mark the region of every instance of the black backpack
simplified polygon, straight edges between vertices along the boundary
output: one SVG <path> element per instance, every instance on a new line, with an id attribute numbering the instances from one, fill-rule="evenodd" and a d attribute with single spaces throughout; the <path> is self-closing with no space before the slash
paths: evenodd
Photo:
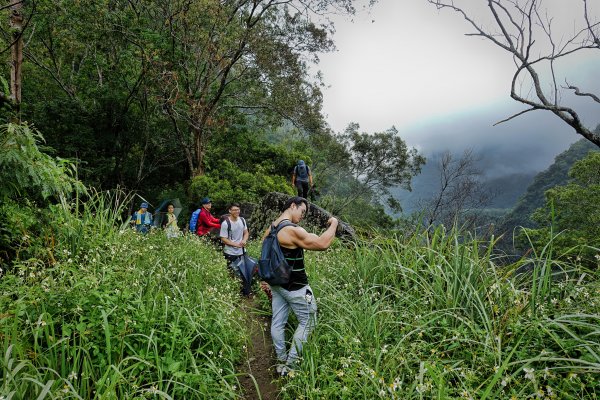
<path id="1" fill-rule="evenodd" d="M 285 259 L 276 234 L 283 228 L 287 226 L 298 226 L 287 220 L 282 220 L 277 226 L 272 225 L 269 233 L 263 241 L 262 245 L 260 258 L 258 262 L 258 274 L 260 279 L 271 285 L 281 285 L 289 283 L 292 268 Z"/>

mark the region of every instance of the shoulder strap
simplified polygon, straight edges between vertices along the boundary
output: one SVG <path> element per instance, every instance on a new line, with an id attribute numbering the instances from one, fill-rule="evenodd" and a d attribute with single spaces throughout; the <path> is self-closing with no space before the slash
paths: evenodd
<path id="1" fill-rule="evenodd" d="M 231 222 L 228 216 L 227 218 L 226 216 L 225 221 L 227 225 L 228 239 L 231 240 L 232 240 L 232 233 L 231 226 Z"/>
<path id="2" fill-rule="evenodd" d="M 283 228 L 289 226 L 296 226 L 298 225 L 293 223 L 289 220 L 287 219 L 283 219 L 285 220 L 280 221 L 278 225 L 272 225 L 271 228 L 272 231 L 276 231 L 274 232 L 277 233 Z"/>

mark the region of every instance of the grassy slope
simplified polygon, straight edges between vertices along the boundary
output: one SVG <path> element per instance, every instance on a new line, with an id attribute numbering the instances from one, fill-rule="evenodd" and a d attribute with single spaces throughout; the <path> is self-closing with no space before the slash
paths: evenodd
<path id="1" fill-rule="evenodd" d="M 600 344 L 598 333 L 600 288 L 596 272 L 584 274 L 575 266 L 559 265 L 540 254 L 528 261 L 534 270 L 529 274 L 512 278 L 511 269 L 497 270 L 484 244 L 438 233 L 428 239 L 421 235 L 401 240 L 381 239 L 348 249 L 338 245 L 326 252 L 307 252 L 308 273 L 319 304 L 319 323 L 306 348 L 301 368 L 283 383 L 282 398 L 398 398 L 595 398 L 600 390 L 596 378 L 600 368 Z M 122 399 L 158 396 L 164 398 L 235 398 L 241 395 L 233 372 L 243 353 L 245 334 L 237 308 L 237 285 L 228 277 L 218 252 L 206 243 L 184 238 L 168 241 L 160 235 L 142 237 L 128 232 L 74 256 L 66 253 L 52 271 L 42 271 L 24 264 L 16 276 L 4 276 L 0 282 L 0 332 L 4 355 L 1 396 L 15 392 L 14 398 L 35 398 L 46 390 L 57 397 Z M 561 269 L 570 271 L 569 277 L 551 273 Z"/>
<path id="2" fill-rule="evenodd" d="M 0 321 L 0 337 L 4 356 L 1 395 L 8 396 L 13 393 L 16 398 L 35 398 L 46 391 L 55 396 L 126 399 L 152 394 L 177 398 L 233 398 L 238 391 L 234 365 L 241 359 L 246 338 L 242 325 L 242 319 L 236 307 L 237 287 L 227 275 L 222 257 L 211 245 L 200 240 L 183 238 L 168 241 L 161 233 L 144 237 L 129 231 L 121 235 L 107 238 L 105 243 L 74 255 L 65 249 L 61 260 L 50 270 L 37 269 L 34 265 L 22 264 L 16 275 L 5 275 L 0 282 L 0 305 L 3 312 Z"/>

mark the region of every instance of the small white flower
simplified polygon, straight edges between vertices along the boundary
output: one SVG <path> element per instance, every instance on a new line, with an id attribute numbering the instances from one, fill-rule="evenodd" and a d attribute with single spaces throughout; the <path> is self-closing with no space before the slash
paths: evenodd
<path id="1" fill-rule="evenodd" d="M 532 381 L 535 379 L 534 370 L 533 368 L 523 368 L 523 369 L 525 373 L 525 378 L 530 380 Z"/>

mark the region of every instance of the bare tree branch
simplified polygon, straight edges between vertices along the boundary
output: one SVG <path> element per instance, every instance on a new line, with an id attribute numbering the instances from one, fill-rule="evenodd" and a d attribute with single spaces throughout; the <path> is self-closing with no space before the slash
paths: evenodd
<path id="1" fill-rule="evenodd" d="M 574 93 L 579 96 L 584 96 L 591 97 L 595 101 L 599 103 L 600 103 L 600 97 L 592 93 L 587 93 L 581 92 L 579 88 L 575 86 L 571 85 L 566 86 L 573 91 L 574 89 Z"/>
<path id="2" fill-rule="evenodd" d="M 573 90 L 575 95 L 589 98 L 600 104 L 599 95 L 579 90 L 578 86 L 570 85 L 562 88 L 558 83 L 557 61 L 585 50 L 595 49 L 600 50 L 600 41 L 598 36 L 599 16 L 591 16 L 588 0 L 583 0 L 583 6 L 580 17 L 572 22 L 572 33 L 555 30 L 554 18 L 547 9 L 542 7 L 542 0 L 487 0 L 487 9 L 492 21 L 488 26 L 479 22 L 486 16 L 480 15 L 475 19 L 474 4 L 468 1 L 454 0 L 427 0 L 439 9 L 447 9 L 459 13 L 476 32 L 467 35 L 482 37 L 509 53 L 515 63 L 516 68 L 511 81 L 511 98 L 529 107 L 525 110 L 494 124 L 502 123 L 534 110 L 545 110 L 551 112 L 575 130 L 575 132 L 600 147 L 600 135 L 584 125 L 577 110 L 565 104 L 561 96 L 563 90 Z M 524 82 L 530 83 L 530 88 L 524 88 Z"/>

